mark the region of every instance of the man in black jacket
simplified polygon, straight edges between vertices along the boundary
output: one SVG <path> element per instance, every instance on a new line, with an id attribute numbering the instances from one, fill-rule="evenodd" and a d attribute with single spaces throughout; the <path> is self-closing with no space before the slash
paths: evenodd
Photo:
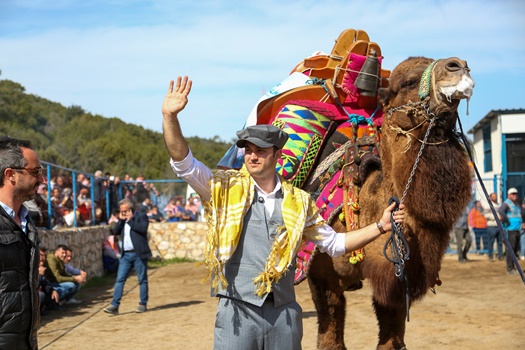
<path id="1" fill-rule="evenodd" d="M 122 297 L 124 285 L 132 268 L 134 268 L 138 278 L 140 297 L 140 301 L 136 312 L 141 313 L 147 311 L 148 294 L 147 261 L 152 255 L 149 247 L 147 233 L 149 222 L 147 215 L 141 211 L 136 210 L 132 202 L 128 199 L 124 199 L 120 201 L 120 206 L 119 220 L 113 229 L 113 235 L 122 235 L 122 255 L 119 264 L 112 302 L 104 311 L 111 314 L 117 315 Z"/>
<path id="2" fill-rule="evenodd" d="M 37 349 L 37 332 L 40 320 L 39 307 L 38 279 L 39 257 L 39 242 L 36 229 L 29 217 L 27 208 L 22 204 L 26 201 L 31 199 L 36 195 L 39 185 L 47 182 L 39 159 L 35 151 L 31 149 L 31 142 L 3 137 L 0 140 L 0 349 L 20 350 Z"/>

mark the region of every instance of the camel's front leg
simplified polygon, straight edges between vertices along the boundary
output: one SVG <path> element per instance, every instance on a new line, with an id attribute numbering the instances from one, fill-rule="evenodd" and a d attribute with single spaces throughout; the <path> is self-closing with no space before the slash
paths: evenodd
<path id="1" fill-rule="evenodd" d="M 374 300 L 373 304 L 378 322 L 379 328 L 379 340 L 377 348 L 379 350 L 406 350 L 404 341 L 406 310 L 403 308 L 394 309 L 381 305 Z"/>
<path id="2" fill-rule="evenodd" d="M 345 350 L 344 339 L 344 331 L 346 307 L 346 302 L 340 278 L 335 272 L 331 259 L 325 254 L 317 254 L 313 263 L 309 272 L 308 281 L 318 316 L 318 337 L 317 348 L 323 350 Z"/>

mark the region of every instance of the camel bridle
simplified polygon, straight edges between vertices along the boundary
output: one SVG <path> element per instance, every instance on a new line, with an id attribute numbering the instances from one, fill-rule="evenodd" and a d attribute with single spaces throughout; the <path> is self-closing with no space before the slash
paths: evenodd
<path id="1" fill-rule="evenodd" d="M 435 60 L 426 68 L 420 81 L 419 102 L 413 102 L 409 101 L 407 104 L 393 108 L 388 111 L 390 119 L 393 113 L 400 111 L 406 113 L 412 109 L 416 114 L 424 114 L 424 120 L 412 129 L 405 131 L 399 128 L 391 128 L 398 133 L 405 135 L 408 139 L 406 153 L 410 146 L 410 136 L 413 136 L 412 131 L 422 126 L 425 122 L 429 122 L 423 141 L 416 138 L 422 143 L 413 166 L 400 202 L 396 197 L 392 197 L 389 201 L 389 205 L 392 201 L 397 201 L 397 207 L 404 201 L 411 184 L 422 155 L 423 150 L 428 143 L 430 132 L 435 122 L 438 118 L 434 113 L 430 111 L 430 91 L 433 91 L 433 97 L 437 100 L 435 93 L 435 83 L 433 71 L 436 64 L 439 60 Z M 405 286 L 406 313 L 407 323 L 410 320 L 409 315 L 410 303 L 409 284 L 405 262 L 409 260 L 410 252 L 409 246 L 403 231 L 403 227 L 395 222 L 392 213 L 391 220 L 392 229 L 390 236 L 385 243 L 383 251 L 386 259 L 394 264 L 395 274 Z M 390 247 L 390 256 L 388 253 L 388 247 Z M 449 141 L 445 140 L 439 144 Z"/>

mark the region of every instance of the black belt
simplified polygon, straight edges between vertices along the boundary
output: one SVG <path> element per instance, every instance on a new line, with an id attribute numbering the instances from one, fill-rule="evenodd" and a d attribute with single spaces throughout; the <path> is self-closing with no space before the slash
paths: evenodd
<path id="1" fill-rule="evenodd" d="M 126 250 L 123 252 L 135 252 L 135 250 Z"/>

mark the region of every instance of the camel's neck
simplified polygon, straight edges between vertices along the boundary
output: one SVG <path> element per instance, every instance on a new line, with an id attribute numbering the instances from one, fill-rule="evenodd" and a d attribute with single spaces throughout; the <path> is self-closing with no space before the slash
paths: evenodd
<path id="1" fill-rule="evenodd" d="M 412 213 L 434 222 L 440 222 L 444 216 L 449 215 L 455 219 L 457 215 L 454 211 L 461 212 L 470 193 L 470 172 L 466 155 L 460 143 L 451 133 L 439 142 L 423 144 L 418 137 L 401 133 L 386 123 L 383 128 L 381 143 L 381 155 L 383 178 L 383 185 L 389 186 L 400 199 L 406 190 L 405 205 L 409 206 Z M 464 197 L 466 201 L 460 200 L 451 205 L 455 196 Z M 407 186 L 416 161 L 417 165 L 407 190 Z M 431 140 L 437 140 L 434 136 Z M 423 146 L 423 152 L 419 153 Z"/>

